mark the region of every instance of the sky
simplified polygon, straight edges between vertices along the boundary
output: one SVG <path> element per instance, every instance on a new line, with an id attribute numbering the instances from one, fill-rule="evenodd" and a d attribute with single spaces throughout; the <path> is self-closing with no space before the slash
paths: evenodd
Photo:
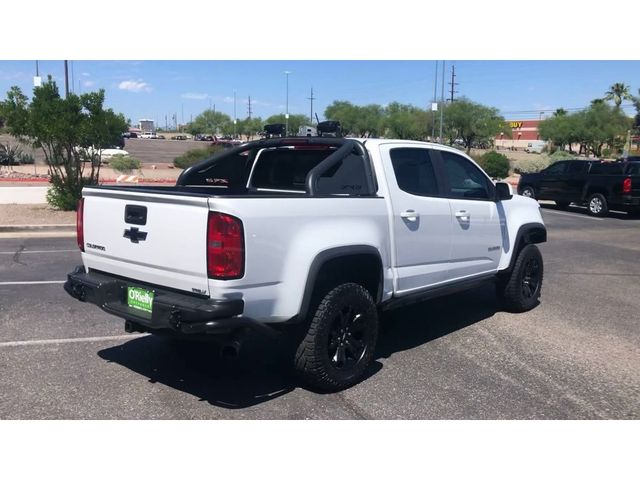
<path id="1" fill-rule="evenodd" d="M 164 127 L 175 113 L 178 124 L 187 122 L 208 108 L 214 108 L 234 118 L 234 91 L 236 96 L 235 111 L 237 118 L 247 118 L 249 96 L 253 115 L 264 119 L 273 114 L 285 113 L 288 93 L 289 114 L 310 115 L 310 95 L 313 87 L 314 110 L 323 121 L 325 108 L 335 100 L 345 100 L 357 105 L 376 104 L 385 105 L 395 101 L 428 109 L 434 95 L 436 62 L 438 63 L 437 96 L 441 96 L 442 78 L 442 63 L 434 60 L 267 60 L 76 60 L 69 63 L 70 90 L 81 93 L 105 88 L 107 106 L 123 114 L 134 123 L 143 118 L 155 119 L 157 126 Z M 640 87 L 640 61 L 576 61 L 445 60 L 445 97 L 449 98 L 452 66 L 456 68 L 454 99 L 463 96 L 485 105 L 497 108 L 506 119 L 543 119 L 559 107 L 570 111 L 587 106 L 593 98 L 602 97 L 613 83 L 620 82 L 630 86 L 632 94 L 638 95 Z M 0 95 L 3 100 L 9 87 L 18 85 L 27 95 L 31 95 L 36 68 L 35 60 L 0 60 Z M 39 60 L 38 67 L 40 76 L 52 75 L 62 92 L 64 88 L 64 60 Z M 635 111 L 628 100 L 622 105 L 630 116 Z"/>

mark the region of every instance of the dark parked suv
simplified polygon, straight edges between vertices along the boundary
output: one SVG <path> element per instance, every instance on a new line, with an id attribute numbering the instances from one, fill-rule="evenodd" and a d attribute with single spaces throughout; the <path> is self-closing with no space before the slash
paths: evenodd
<path id="1" fill-rule="evenodd" d="M 605 216 L 609 209 L 621 210 L 637 214 L 640 210 L 640 162 L 633 161 L 619 162 L 612 162 L 577 160 L 558 161 L 539 173 L 525 174 L 521 176 L 518 187 L 519 194 L 541 200 L 553 200 L 559 207 L 566 207 L 571 203 L 586 205 L 590 214 L 597 216 Z"/>

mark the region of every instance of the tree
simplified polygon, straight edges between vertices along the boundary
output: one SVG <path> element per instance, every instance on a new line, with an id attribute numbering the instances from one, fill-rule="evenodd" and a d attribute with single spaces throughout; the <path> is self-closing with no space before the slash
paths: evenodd
<path id="1" fill-rule="evenodd" d="M 341 125 L 343 136 L 359 136 L 359 130 L 358 123 L 360 120 L 360 113 L 358 107 L 347 101 L 335 101 L 325 109 L 324 116 L 330 120 L 339 121 Z"/>
<path id="2" fill-rule="evenodd" d="M 604 100 L 608 101 L 613 100 L 617 108 L 619 108 L 623 100 L 630 100 L 633 98 L 630 92 L 629 86 L 628 86 L 623 83 L 614 83 L 610 88 L 605 94 Z"/>
<path id="3" fill-rule="evenodd" d="M 361 137 L 378 137 L 383 134 L 385 127 L 385 111 L 382 106 L 375 104 L 371 104 L 361 107 L 356 107 L 356 112 L 355 129 Z"/>
<path id="4" fill-rule="evenodd" d="M 602 149 L 605 144 L 615 149 L 621 149 L 626 137 L 627 130 L 631 127 L 632 121 L 617 107 L 612 107 L 603 103 L 592 105 L 587 109 L 576 114 L 577 122 L 576 128 L 580 143 L 585 144 L 592 153 L 599 157 L 602 155 Z"/>
<path id="5" fill-rule="evenodd" d="M 300 127 L 309 124 L 307 115 L 298 114 L 292 115 L 290 114 L 288 121 L 288 135 L 296 135 L 298 132 Z M 273 115 L 267 118 L 264 124 L 286 124 L 287 122 L 284 114 L 276 114 L 278 115 Z"/>
<path id="6" fill-rule="evenodd" d="M 491 142 L 499 133 L 504 132 L 508 136 L 512 135 L 510 129 L 505 129 L 505 119 L 499 115 L 497 109 L 476 103 L 463 97 L 445 107 L 444 115 L 444 119 L 447 135 L 452 143 L 454 139 L 462 139 L 468 153 L 475 142 Z"/>
<path id="7" fill-rule="evenodd" d="M 579 142 L 579 127 L 576 115 L 569 115 L 565 114 L 555 115 L 539 123 L 538 128 L 539 133 L 542 138 L 551 142 L 562 150 L 564 150 L 565 145 L 569 145 L 569 152 L 572 152 L 571 144 Z"/>
<path id="8" fill-rule="evenodd" d="M 66 98 L 61 98 L 56 84 L 50 76 L 40 87 L 34 87 L 31 104 L 18 86 L 11 87 L 4 102 L 0 102 L 0 115 L 6 119 L 9 132 L 22 142 L 42 150 L 49 172 L 52 186 L 49 190 L 47 198 L 51 204 L 64 210 L 75 210 L 84 185 L 98 184 L 101 159 L 101 149 L 119 142 L 121 134 L 127 130 L 127 123 L 123 115 L 114 113 L 112 109 L 104 109 L 104 90 L 77 95 L 70 92 Z M 90 165 L 89 176 L 85 175 L 85 161 Z"/>
<path id="9" fill-rule="evenodd" d="M 189 125 L 188 130 L 192 135 L 204 133 L 215 134 L 219 131 L 229 131 L 229 125 L 231 126 L 230 130 L 233 131 L 233 122 L 229 115 L 224 113 L 215 111 L 211 109 L 207 109 L 196 117 Z"/>
<path id="10" fill-rule="evenodd" d="M 264 127 L 264 121 L 259 117 L 253 117 L 252 119 L 247 118 L 238 122 L 238 133 L 245 136 L 250 139 L 262 132 Z"/>
<path id="11" fill-rule="evenodd" d="M 568 112 L 563 108 L 558 108 L 553 114 L 554 117 L 561 117 L 566 116 Z"/>
<path id="12" fill-rule="evenodd" d="M 392 102 L 385 110 L 384 124 L 386 128 L 386 135 L 392 138 L 419 140 L 424 140 L 427 136 L 427 132 L 431 130 L 430 123 L 427 112 L 414 106 Z"/>

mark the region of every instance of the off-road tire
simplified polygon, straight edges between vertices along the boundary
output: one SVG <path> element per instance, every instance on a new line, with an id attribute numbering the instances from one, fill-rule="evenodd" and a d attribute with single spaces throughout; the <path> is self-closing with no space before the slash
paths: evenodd
<path id="1" fill-rule="evenodd" d="M 516 313 L 524 312 L 532 309 L 538 304 L 543 281 L 543 261 L 542 256 L 537 246 L 533 244 L 527 244 L 519 252 L 512 270 L 508 276 L 499 280 L 497 284 L 497 292 L 500 299 L 505 310 Z M 535 279 L 532 279 L 532 270 L 535 270 Z"/>
<path id="2" fill-rule="evenodd" d="M 307 331 L 297 348 L 294 359 L 294 367 L 304 383 L 312 388 L 323 391 L 338 391 L 349 387 L 361 381 L 374 356 L 378 333 L 378 317 L 376 305 L 368 291 L 359 284 L 346 283 L 338 286 L 325 295 L 312 315 Z M 352 312 L 354 317 L 352 336 L 346 333 L 336 333 L 336 329 L 341 330 L 339 325 L 349 323 L 344 321 Z M 337 341 L 343 352 L 344 361 L 341 368 L 337 350 L 333 357 L 331 346 Z M 356 361 L 353 344 L 346 342 L 358 342 L 359 346 L 364 345 L 363 351 Z M 350 352 L 352 358 L 347 358 L 345 352 Z M 347 360 L 354 361 L 353 365 L 348 365 Z M 355 332 L 361 327 L 362 331 Z"/>
<path id="3" fill-rule="evenodd" d="M 599 217 L 603 217 L 607 215 L 608 211 L 608 204 L 606 199 L 603 195 L 599 193 L 591 194 L 587 202 L 587 209 L 589 214 L 595 216 Z"/>

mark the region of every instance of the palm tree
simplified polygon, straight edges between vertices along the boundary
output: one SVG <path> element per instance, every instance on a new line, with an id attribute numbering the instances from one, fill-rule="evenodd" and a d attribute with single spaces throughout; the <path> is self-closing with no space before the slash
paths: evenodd
<path id="1" fill-rule="evenodd" d="M 615 106 L 619 108 L 623 100 L 628 100 L 633 99 L 628 86 L 623 83 L 614 83 L 606 93 L 604 99 L 607 100 L 614 100 Z"/>

